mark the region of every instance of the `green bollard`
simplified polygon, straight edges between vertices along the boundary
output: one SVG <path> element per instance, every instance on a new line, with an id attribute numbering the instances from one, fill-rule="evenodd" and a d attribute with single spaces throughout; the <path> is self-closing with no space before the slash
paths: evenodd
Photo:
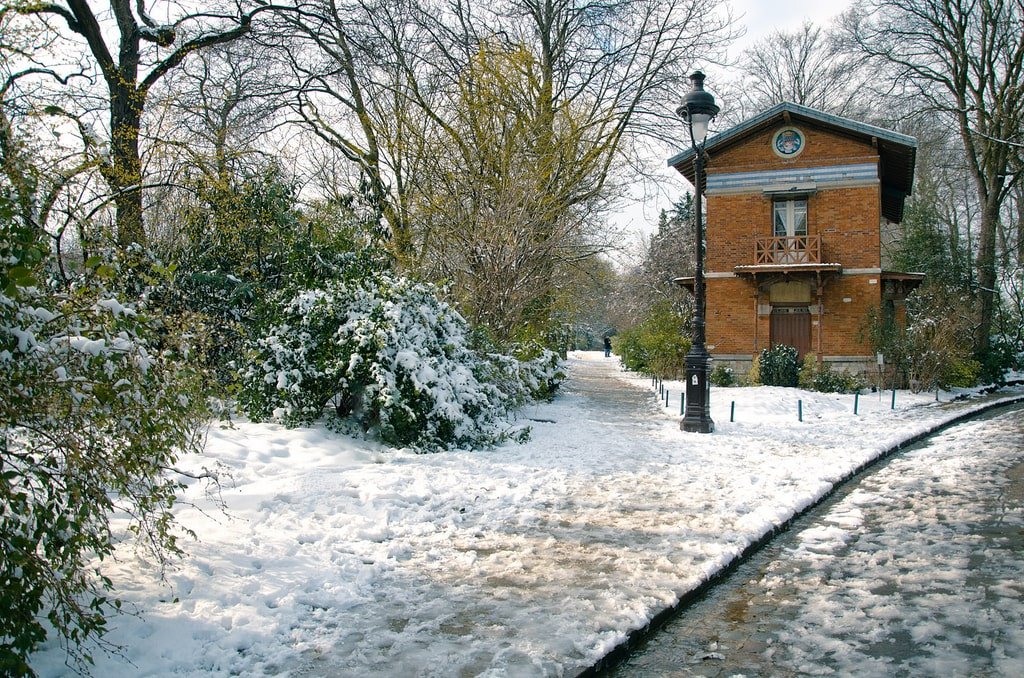
<path id="1" fill-rule="evenodd" d="M 680 398 L 680 416 L 683 416 L 685 413 L 685 392 L 682 392 Z"/>
<path id="2" fill-rule="evenodd" d="M 853 412 L 856 416 L 858 413 L 859 393 L 858 391 L 855 395 L 854 408 Z"/>
<path id="3" fill-rule="evenodd" d="M 731 401 L 730 414 L 730 423 L 733 423 L 734 421 L 735 405 L 735 401 Z"/>
<path id="4" fill-rule="evenodd" d="M 895 410 L 896 394 L 896 390 L 895 387 L 892 391 L 891 404 L 891 409 Z"/>
<path id="5" fill-rule="evenodd" d="M 802 410 L 802 400 L 798 400 L 798 419 L 801 423 L 803 421 Z"/>

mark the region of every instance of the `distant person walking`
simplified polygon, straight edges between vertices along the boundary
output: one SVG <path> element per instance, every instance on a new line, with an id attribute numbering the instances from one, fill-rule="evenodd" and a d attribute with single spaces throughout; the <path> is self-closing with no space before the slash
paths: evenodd
<path id="1" fill-rule="evenodd" d="M 604 336 L 604 353 L 605 357 L 610 357 L 611 353 L 611 341 L 609 336 Z"/>

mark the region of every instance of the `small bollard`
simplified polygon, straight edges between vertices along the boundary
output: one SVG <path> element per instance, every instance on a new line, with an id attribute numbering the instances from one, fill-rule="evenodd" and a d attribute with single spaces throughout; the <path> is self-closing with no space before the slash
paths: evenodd
<path id="1" fill-rule="evenodd" d="M 803 421 L 802 408 L 802 400 L 798 400 L 798 419 L 801 423 Z"/>
<path id="2" fill-rule="evenodd" d="M 734 423 L 735 405 L 735 401 L 731 401 L 730 414 L 730 423 Z"/>
<path id="3" fill-rule="evenodd" d="M 895 410 L 896 394 L 896 390 L 895 387 L 892 391 L 891 404 L 891 409 Z"/>
<path id="4" fill-rule="evenodd" d="M 683 416 L 685 412 L 685 392 L 683 392 L 680 396 L 680 416 Z"/>
<path id="5" fill-rule="evenodd" d="M 669 407 L 669 391 L 667 388 L 664 395 L 665 407 Z"/>
<path id="6" fill-rule="evenodd" d="M 853 412 L 856 416 L 858 414 L 859 392 L 856 392 L 855 395 L 854 405 Z"/>

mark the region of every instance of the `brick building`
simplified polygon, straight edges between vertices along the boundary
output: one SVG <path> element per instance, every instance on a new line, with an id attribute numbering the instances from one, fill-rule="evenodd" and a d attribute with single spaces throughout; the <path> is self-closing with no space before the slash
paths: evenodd
<path id="1" fill-rule="evenodd" d="M 923 274 L 890 271 L 884 260 L 882 244 L 892 226 L 902 220 L 905 198 L 911 193 L 916 153 L 914 138 L 791 103 L 784 103 L 706 140 L 706 345 L 715 362 L 744 372 L 759 351 L 777 343 L 795 346 L 802 356 L 811 352 L 838 369 L 866 370 L 876 362 L 869 345 L 859 336 L 866 313 L 873 308 L 902 320 L 905 296 L 922 281 Z M 693 149 L 670 158 L 669 164 L 694 183 Z M 693 279 L 678 279 L 692 289 Z"/>

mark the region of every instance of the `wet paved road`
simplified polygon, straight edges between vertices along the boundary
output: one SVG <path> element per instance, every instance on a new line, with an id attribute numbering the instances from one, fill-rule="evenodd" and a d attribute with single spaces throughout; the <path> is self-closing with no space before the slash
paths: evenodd
<path id="1" fill-rule="evenodd" d="M 846 487 L 733 573 L 725 582 L 664 627 L 626 661 L 606 674 L 617 677 L 858 675 L 865 676 L 1024 676 L 1024 409 L 1019 406 L 953 428 L 893 458 L 866 477 Z"/>

